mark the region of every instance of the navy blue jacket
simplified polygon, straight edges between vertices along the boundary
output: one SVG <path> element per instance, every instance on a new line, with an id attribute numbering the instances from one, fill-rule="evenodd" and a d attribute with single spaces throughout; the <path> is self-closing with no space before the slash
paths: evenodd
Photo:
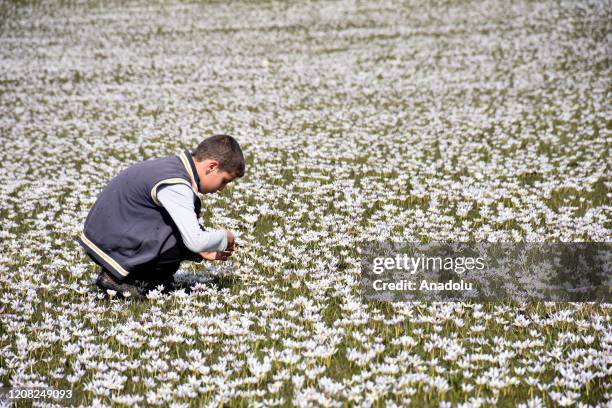
<path id="1" fill-rule="evenodd" d="M 146 160 L 135 164 L 123 170 L 115 176 L 101 192 L 86 218 L 83 231 L 77 242 L 97 261 L 117 278 L 121 281 L 130 274 L 151 264 L 167 251 L 176 251 L 177 246 L 184 245 L 179 231 L 166 210 L 161 206 L 156 197 L 158 187 L 164 184 L 183 183 L 191 187 L 194 193 L 195 212 L 198 219 L 201 208 L 201 202 L 198 195 L 200 182 L 193 159 L 189 151 L 185 149 L 178 155 Z"/>

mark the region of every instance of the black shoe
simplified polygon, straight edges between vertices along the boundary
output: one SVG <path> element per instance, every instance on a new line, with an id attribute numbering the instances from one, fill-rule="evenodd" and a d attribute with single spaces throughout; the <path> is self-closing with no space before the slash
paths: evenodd
<path id="1" fill-rule="evenodd" d="M 138 286 L 128 281 L 124 282 L 117 281 L 110 273 L 103 269 L 100 273 L 95 282 L 98 287 L 108 295 L 107 290 L 111 290 L 116 292 L 115 296 L 122 298 L 128 297 L 140 300 L 146 299 L 146 298 L 141 291 Z M 123 294 L 125 293 L 129 294 L 126 296 Z"/>
<path id="2" fill-rule="evenodd" d="M 177 289 L 177 285 L 175 281 L 173 276 L 163 279 L 155 280 L 147 282 L 146 290 L 149 291 L 157 289 L 157 286 L 162 285 L 165 287 L 161 291 L 161 293 L 167 294 Z"/>

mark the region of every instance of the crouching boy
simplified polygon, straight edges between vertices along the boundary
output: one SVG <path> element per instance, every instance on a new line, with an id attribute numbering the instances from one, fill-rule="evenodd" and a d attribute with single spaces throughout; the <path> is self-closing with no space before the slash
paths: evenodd
<path id="1" fill-rule="evenodd" d="M 241 148 L 233 137 L 226 135 L 215 135 L 204 140 L 191 152 L 185 149 L 177 155 L 151 159 L 136 163 L 118 173 L 99 194 L 85 221 L 84 228 L 78 240 L 90 258 L 102 268 L 95 283 L 104 291 L 113 290 L 120 296 L 124 295 L 140 299 L 144 298 L 147 291 L 163 284 L 166 291 L 173 289 L 174 283 L 173 275 L 179 268 L 181 261 L 226 260 L 234 250 L 234 235 L 228 230 L 205 230 L 198 221 L 202 203 L 197 193 L 206 194 L 222 190 L 231 181 L 244 175 L 245 163 Z"/>

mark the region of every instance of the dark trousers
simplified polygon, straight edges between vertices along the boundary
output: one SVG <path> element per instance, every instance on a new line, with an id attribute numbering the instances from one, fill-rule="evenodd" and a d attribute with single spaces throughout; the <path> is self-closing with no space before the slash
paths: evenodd
<path id="1" fill-rule="evenodd" d="M 179 245 L 178 245 L 163 253 L 157 258 L 146 264 L 141 265 L 130 273 L 124 280 L 158 281 L 167 279 L 174 275 L 179 268 L 181 261 L 188 260 L 197 261 L 198 255 Z M 90 253 L 86 251 L 87 255 L 104 270 L 107 269 L 97 261 Z M 112 273 L 108 272 L 113 277 Z"/>

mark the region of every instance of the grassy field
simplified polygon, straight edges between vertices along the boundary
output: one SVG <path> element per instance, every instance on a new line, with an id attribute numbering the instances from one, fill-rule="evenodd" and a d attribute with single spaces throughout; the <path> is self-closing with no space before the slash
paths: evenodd
<path id="1" fill-rule="evenodd" d="M 611 241 L 610 145 L 612 132 L 611 1 L 424 1 L 263 2 L 8 2 L 0 4 L 0 381 L 5 387 L 40 386 L 73 390 L 73 399 L 48 405 L 123 406 L 425 406 L 609 406 L 612 395 L 612 324 L 609 304 L 563 303 L 385 303 L 364 300 L 360 288 L 360 244 L 376 240 L 435 241 Z M 248 159 L 247 174 L 220 194 L 202 196 L 204 226 L 229 228 L 239 235 L 240 250 L 225 264 L 184 262 L 176 279 L 195 286 L 190 296 L 181 291 L 140 302 L 103 298 L 92 283 L 98 271 L 75 241 L 98 193 L 117 172 L 139 160 L 174 154 L 217 132 L 237 137 Z M 213 265 L 220 274 L 215 284 L 210 279 Z"/>

